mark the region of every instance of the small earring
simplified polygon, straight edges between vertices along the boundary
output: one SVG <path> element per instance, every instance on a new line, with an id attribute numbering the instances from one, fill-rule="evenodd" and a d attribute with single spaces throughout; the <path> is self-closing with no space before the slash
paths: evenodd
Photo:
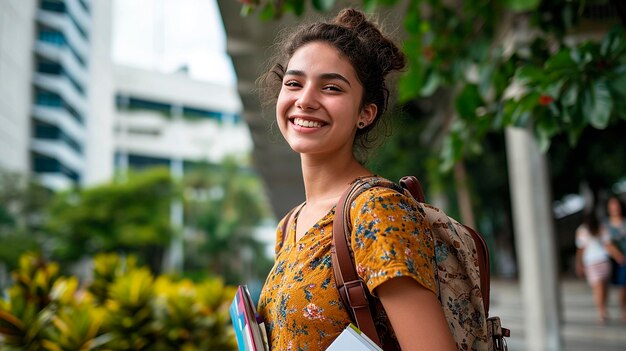
<path id="1" fill-rule="evenodd" d="M 359 121 L 358 124 L 358 128 L 361 129 L 365 127 L 366 126 L 365 122 L 361 121 Z"/>

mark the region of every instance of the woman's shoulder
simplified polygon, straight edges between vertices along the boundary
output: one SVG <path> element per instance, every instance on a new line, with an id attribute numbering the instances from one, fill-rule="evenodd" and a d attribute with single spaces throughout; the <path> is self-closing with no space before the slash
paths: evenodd
<path id="1" fill-rule="evenodd" d="M 364 189 L 355 200 L 360 201 L 365 201 L 374 199 L 378 197 L 407 198 L 405 197 L 413 198 L 408 191 L 403 188 L 397 183 L 385 178 L 379 176 L 375 176 L 362 180 Z"/>
<path id="2" fill-rule="evenodd" d="M 356 215 L 365 211 L 413 211 L 417 209 L 417 201 L 405 190 L 399 185 L 381 177 L 366 180 L 365 188 L 353 201 L 351 209 L 351 214 Z"/>

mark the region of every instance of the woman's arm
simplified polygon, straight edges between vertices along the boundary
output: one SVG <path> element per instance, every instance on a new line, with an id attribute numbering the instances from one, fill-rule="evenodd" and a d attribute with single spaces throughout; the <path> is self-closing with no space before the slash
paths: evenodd
<path id="1" fill-rule="evenodd" d="M 576 260 L 575 258 L 576 263 L 575 270 L 576 270 L 576 274 L 581 278 L 585 276 L 585 274 L 583 262 L 582 258 L 584 250 L 585 249 L 578 248 L 576 252 Z"/>
<path id="2" fill-rule="evenodd" d="M 605 244 L 605 249 L 614 260 L 621 265 L 622 265 L 626 264 L 626 258 L 625 258 L 623 253 L 616 247 L 614 243 L 610 242 L 609 242 Z"/>
<path id="3" fill-rule="evenodd" d="M 439 301 L 433 292 L 425 288 L 410 277 L 395 277 L 383 283 L 375 289 L 375 293 L 379 298 L 389 318 L 401 347 L 403 351 L 412 350 L 426 350 L 457 351 L 456 344 L 452 337 Z"/>

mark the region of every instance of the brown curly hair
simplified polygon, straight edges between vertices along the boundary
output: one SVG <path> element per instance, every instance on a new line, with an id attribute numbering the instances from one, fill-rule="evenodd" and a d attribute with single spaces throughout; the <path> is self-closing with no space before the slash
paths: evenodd
<path id="1" fill-rule="evenodd" d="M 387 108 L 389 96 L 389 91 L 386 84 L 385 79 L 390 72 L 403 69 L 406 64 L 406 59 L 404 54 L 392 40 L 382 33 L 377 24 L 367 18 L 363 12 L 352 8 L 348 8 L 340 11 L 336 17 L 330 22 L 318 22 L 303 25 L 278 43 L 279 49 L 269 70 L 259 78 L 258 83 L 262 96 L 267 104 L 273 104 L 277 99 L 288 62 L 297 49 L 309 43 L 322 41 L 331 45 L 344 57 L 351 63 L 363 88 L 362 107 L 372 103 L 377 106 L 377 113 L 373 122 L 364 128 L 357 130 L 354 144 L 355 154 L 362 162 L 365 157 L 365 153 L 375 142 L 377 138 L 371 133 L 379 123 Z"/>

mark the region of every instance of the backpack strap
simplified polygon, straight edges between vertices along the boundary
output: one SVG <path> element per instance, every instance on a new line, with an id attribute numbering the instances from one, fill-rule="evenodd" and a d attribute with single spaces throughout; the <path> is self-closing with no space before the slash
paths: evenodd
<path id="1" fill-rule="evenodd" d="M 358 275 L 356 269 L 352 252 L 350 246 L 351 222 L 349 218 L 350 207 L 354 200 L 364 191 L 374 186 L 382 186 L 398 190 L 396 185 L 390 182 L 379 182 L 371 183 L 362 179 L 357 179 L 341 196 L 337 204 L 333 224 L 333 245 L 331 251 L 332 266 L 334 271 L 336 285 L 338 289 L 343 302 L 349 314 L 359 329 L 378 345 L 382 347 L 375 325 L 370 303 L 372 297 L 365 283 Z"/>
<path id="2" fill-rule="evenodd" d="M 400 179 L 399 183 L 402 187 L 402 188 L 406 189 L 410 192 L 414 199 L 421 203 L 425 203 L 425 197 L 422 188 L 421 184 L 418 179 L 414 176 L 405 176 Z"/>

